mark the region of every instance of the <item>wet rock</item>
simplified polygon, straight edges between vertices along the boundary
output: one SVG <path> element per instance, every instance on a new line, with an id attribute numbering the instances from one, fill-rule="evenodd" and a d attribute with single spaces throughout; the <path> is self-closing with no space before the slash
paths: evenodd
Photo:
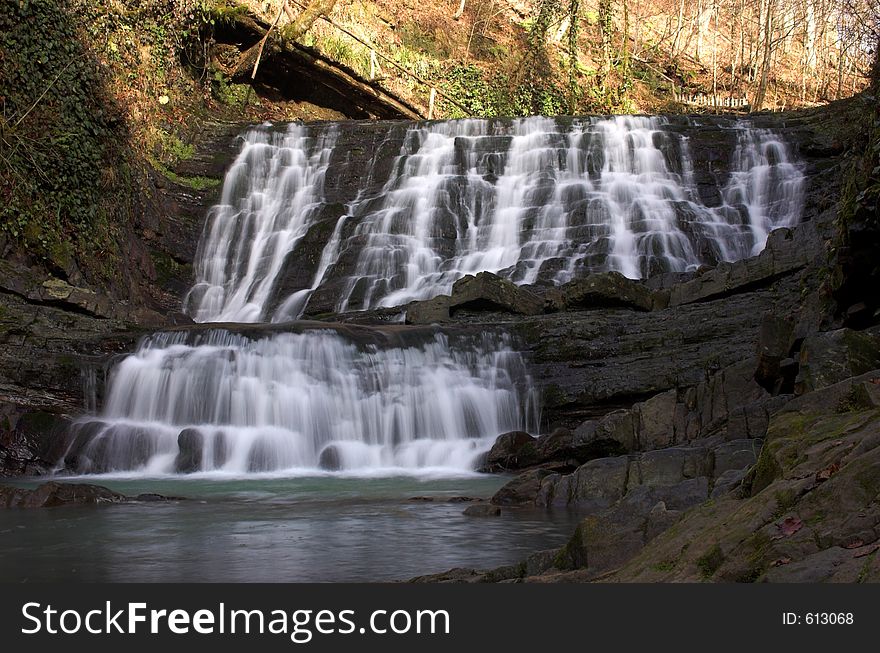
<path id="1" fill-rule="evenodd" d="M 805 339 L 800 351 L 800 371 L 797 377 L 795 390 L 797 394 L 803 394 L 812 390 L 817 390 L 865 373 L 880 367 L 880 334 L 868 331 L 862 332 L 844 328 L 835 331 L 819 333 Z"/>
<path id="2" fill-rule="evenodd" d="M 0 476 L 37 475 L 48 473 L 65 453 L 66 445 L 61 442 L 62 436 L 70 427 L 70 420 L 65 416 L 42 411 L 34 411 L 8 403 L 0 402 Z"/>
<path id="3" fill-rule="evenodd" d="M 541 489 L 543 479 L 553 473 L 549 470 L 540 468 L 527 471 L 517 476 L 497 491 L 491 499 L 491 503 L 499 506 L 534 504 Z"/>
<path id="4" fill-rule="evenodd" d="M 191 473 L 200 470 L 202 466 L 204 442 L 204 435 L 197 429 L 189 428 L 181 431 L 178 437 L 178 446 L 179 452 L 175 460 L 175 468 L 178 473 Z"/>
<path id="5" fill-rule="evenodd" d="M 481 471 L 493 472 L 519 469 L 533 465 L 540 461 L 535 445 L 537 439 L 527 433 L 520 431 L 513 431 L 499 436 L 488 453 Z"/>
<path id="6" fill-rule="evenodd" d="M 458 311 L 478 312 L 482 311 L 505 312 L 523 315 L 540 315 L 544 310 L 544 300 L 529 290 L 490 272 L 482 272 L 478 274 L 466 276 L 456 281 L 450 296 L 439 296 L 428 300 L 410 303 L 406 309 L 406 322 L 410 324 L 429 324 L 447 321 Z"/>
<path id="7" fill-rule="evenodd" d="M 158 502 L 181 501 L 186 500 L 182 497 L 168 496 L 154 493 L 143 493 L 137 495 L 130 500 L 149 503 Z"/>
<path id="8" fill-rule="evenodd" d="M 548 309 L 558 311 L 568 309 L 623 307 L 644 311 L 649 311 L 663 307 L 663 300 L 658 300 L 658 295 L 641 282 L 629 279 L 618 272 L 611 271 L 591 274 L 583 278 L 576 279 L 548 291 L 545 297 Z"/>
<path id="9" fill-rule="evenodd" d="M 822 250 L 822 244 L 816 226 L 813 222 L 806 222 L 792 229 L 783 228 L 773 231 L 768 238 L 765 248 L 758 256 L 731 263 L 723 262 L 693 279 L 672 287 L 668 306 L 676 306 L 723 297 L 757 284 L 767 283 L 777 276 L 792 272 L 810 264 Z"/>
<path id="10" fill-rule="evenodd" d="M 428 300 L 413 302 L 406 306 L 406 323 L 415 325 L 441 323 L 450 319 L 450 298 L 447 296 L 439 296 Z"/>
<path id="11" fill-rule="evenodd" d="M 466 516 L 477 517 L 484 517 L 501 516 L 501 509 L 499 506 L 488 503 L 478 503 L 467 507 L 462 514 Z"/>
<path id="12" fill-rule="evenodd" d="M 73 484 L 51 482 L 43 484 L 32 490 L 0 486 L 0 506 L 8 508 L 39 508 L 72 505 L 105 504 L 124 502 L 126 497 L 101 486 L 85 484 Z"/>
<path id="13" fill-rule="evenodd" d="M 319 459 L 319 468 L 329 471 L 339 471 L 342 467 L 342 459 L 338 448 L 333 445 L 328 445 L 320 452 Z"/>
<path id="14" fill-rule="evenodd" d="M 463 309 L 476 310 L 501 310 L 524 315 L 538 315 L 544 312 L 544 302 L 540 297 L 510 281 L 488 272 L 482 272 L 474 276 L 467 276 L 460 279 L 453 285 L 450 301 L 450 313 Z"/>

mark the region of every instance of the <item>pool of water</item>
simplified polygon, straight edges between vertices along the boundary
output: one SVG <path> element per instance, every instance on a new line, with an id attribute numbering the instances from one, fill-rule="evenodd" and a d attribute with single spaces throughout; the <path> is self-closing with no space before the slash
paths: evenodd
<path id="1" fill-rule="evenodd" d="M 165 503 L 148 502 L 98 506 L 0 510 L 0 582 L 365 582 L 399 580 L 456 567 L 488 568 L 518 562 L 531 552 L 563 545 L 573 531 L 578 515 L 563 511 L 507 509 L 499 518 L 466 517 L 461 513 L 469 503 L 449 502 L 452 497 L 489 497 L 509 479 L 500 476 L 464 475 L 458 478 L 407 477 L 381 478 L 326 476 L 308 477 L 88 477 L 64 481 L 98 483 L 123 494 L 156 493 L 187 498 Z M 16 485 L 35 486 L 37 482 L 21 481 Z M 413 497 L 432 497 L 433 501 L 417 500 Z"/>

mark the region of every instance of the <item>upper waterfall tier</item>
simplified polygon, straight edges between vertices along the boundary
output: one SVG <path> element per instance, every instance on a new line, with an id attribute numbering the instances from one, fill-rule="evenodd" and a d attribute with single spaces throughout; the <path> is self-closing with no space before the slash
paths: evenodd
<path id="1" fill-rule="evenodd" d="M 750 127 L 747 122 L 715 119 L 701 123 L 653 117 L 618 116 L 613 118 L 488 120 L 348 125 L 343 140 L 336 126 L 259 127 L 247 133 L 241 153 L 226 177 L 221 204 L 211 211 L 199 249 L 195 285 L 184 304 L 197 321 L 283 321 L 307 314 L 400 305 L 448 292 L 457 278 L 489 270 L 521 284 L 559 284 L 586 272 L 615 270 L 634 278 L 743 258 L 760 252 L 770 230 L 799 222 L 802 205 L 803 169 L 778 134 Z"/>

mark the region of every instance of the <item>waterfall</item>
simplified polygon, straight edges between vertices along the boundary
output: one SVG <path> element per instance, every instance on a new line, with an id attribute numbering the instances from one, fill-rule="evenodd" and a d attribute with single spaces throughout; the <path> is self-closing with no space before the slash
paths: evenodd
<path id="1" fill-rule="evenodd" d="M 553 118 L 533 117 L 504 123 L 473 119 L 412 126 L 379 197 L 368 197 L 351 208 L 349 219 L 357 225 L 344 241 L 333 240 L 324 251 L 335 262 L 345 251 L 357 251 L 354 269 L 345 282 L 335 308 L 339 311 L 395 306 L 449 292 L 454 282 L 464 276 L 488 270 L 522 284 L 562 283 L 590 271 L 616 270 L 633 279 L 661 272 L 682 271 L 760 253 L 770 229 L 795 224 L 800 218 L 803 174 L 782 141 L 771 132 L 736 123 L 736 147 L 729 163 L 729 177 L 717 194 L 722 201 L 708 206 L 694 180 L 687 136 L 667 129 L 662 117 L 619 116 L 611 118 L 576 120 L 563 130 Z"/>
<path id="2" fill-rule="evenodd" d="M 472 470 L 500 432 L 537 429 L 538 414 L 522 358 L 513 350 L 507 338 L 487 336 L 453 343 L 440 333 L 413 344 L 359 344 L 330 330 L 283 333 L 253 339 L 218 329 L 198 334 L 161 333 L 144 340 L 137 352 L 116 365 L 109 383 L 110 392 L 101 414 L 78 423 L 66 459 L 68 466 L 82 473 L 133 471 L 150 474 L 185 472 L 293 472 L 439 469 L 458 472 Z"/>
<path id="3" fill-rule="evenodd" d="M 396 306 L 446 293 L 463 276 L 489 270 L 520 284 L 559 284 L 593 271 L 614 270 L 633 278 L 739 259 L 760 252 L 771 230 L 800 220 L 803 177 L 800 166 L 777 134 L 730 121 L 710 125 L 732 148 L 728 162 L 694 161 L 690 135 L 661 118 L 621 116 L 587 119 L 466 120 L 391 126 L 371 157 L 351 158 L 352 132 L 372 126 L 349 124 L 341 142 L 339 126 L 263 126 L 249 130 L 224 182 L 221 201 L 209 213 L 195 261 L 196 283 L 184 299 L 185 310 L 198 322 L 286 322 L 300 317 L 311 302 L 337 312 Z M 81 472 L 186 473 L 286 473 L 472 470 L 499 434 L 513 430 L 538 431 L 539 411 L 524 361 L 505 334 L 451 337 L 416 330 L 363 328 L 359 332 L 286 326 L 237 334 L 228 327 L 154 334 L 114 367 L 107 379 L 103 409 L 76 424 L 61 467 Z M 97 396 L 94 374 L 83 380 L 89 402 Z"/>
<path id="4" fill-rule="evenodd" d="M 322 131 L 318 137 L 311 137 L 302 125 L 292 124 L 283 132 L 267 129 L 253 129 L 246 134 L 241 152 L 226 175 L 220 203 L 211 211 L 198 249 L 195 267 L 196 283 L 184 301 L 184 306 L 197 322 L 229 321 L 234 322 L 256 322 L 262 320 L 268 297 L 288 255 L 307 231 L 320 204 L 323 183 L 336 135 L 333 129 Z"/>

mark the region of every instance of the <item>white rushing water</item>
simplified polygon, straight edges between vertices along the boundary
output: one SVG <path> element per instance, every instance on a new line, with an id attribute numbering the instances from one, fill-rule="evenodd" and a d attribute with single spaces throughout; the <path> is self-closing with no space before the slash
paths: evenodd
<path id="1" fill-rule="evenodd" d="M 184 308 L 197 321 L 256 322 L 262 320 L 266 302 L 287 257 L 311 225 L 315 210 L 320 206 L 322 187 L 336 135 L 333 129 L 322 130 L 317 137 L 310 137 L 305 126 L 293 124 L 284 131 L 257 128 L 247 133 L 240 153 L 227 174 L 224 182 L 221 201 L 208 215 L 207 230 L 201 239 L 195 266 L 196 284 L 184 300 Z"/>
<path id="2" fill-rule="evenodd" d="M 719 193 L 721 200 L 716 206 L 706 206 L 694 181 L 686 136 L 666 130 L 662 118 L 620 116 L 574 122 L 569 131 L 561 131 L 554 119 L 538 117 L 511 121 L 510 127 L 482 120 L 465 120 L 413 127 L 382 194 L 384 201 L 377 211 L 369 201 L 357 227 L 347 243 L 332 243 L 336 252 L 360 245 L 357 264 L 336 307 L 337 311 L 399 305 L 449 292 L 457 278 L 491 270 L 518 283 L 536 283 L 542 274 L 548 282 L 563 283 L 579 272 L 614 270 L 634 279 L 660 272 L 684 271 L 722 260 L 735 260 L 761 252 L 770 229 L 795 224 L 800 218 L 803 175 L 782 141 L 771 132 L 738 125 L 729 178 Z"/>
<path id="3" fill-rule="evenodd" d="M 330 330 L 278 334 L 254 340 L 219 330 L 200 335 L 160 334 L 146 340 L 136 354 L 126 357 L 113 371 L 108 399 L 100 416 L 83 420 L 76 428 L 80 443 L 67 454 L 72 468 L 83 473 L 133 471 L 148 474 L 207 471 L 235 473 L 386 470 L 391 471 L 444 470 L 458 473 L 472 470 L 498 434 L 512 430 L 536 430 L 538 417 L 523 361 L 505 338 L 483 337 L 453 346 L 440 334 L 419 345 L 382 347 L 356 344 Z"/>
<path id="4" fill-rule="evenodd" d="M 324 245 L 313 283 L 273 302 L 272 292 L 287 266 L 297 266 L 296 247 L 313 223 L 323 198 L 323 186 L 336 136 L 335 128 L 290 126 L 286 132 L 265 128 L 251 130 L 225 181 L 222 200 L 209 217 L 196 262 L 197 282 L 184 304 L 196 321 L 285 321 L 300 316 L 315 289 L 342 273 L 335 269 L 342 258 L 353 262 L 336 298 L 336 311 L 396 306 L 450 292 L 453 282 L 466 275 L 490 270 L 519 283 L 563 283 L 585 272 L 614 270 L 634 279 L 759 254 L 771 229 L 796 224 L 801 215 L 803 174 L 783 140 L 771 131 L 751 128 L 744 122 L 729 125 L 735 145 L 718 178 L 708 201 L 695 181 L 688 137 L 658 117 L 621 116 L 573 120 L 563 129 L 554 118 L 534 117 L 505 122 L 474 119 L 411 125 L 387 179 L 375 192 L 359 194 Z"/>

